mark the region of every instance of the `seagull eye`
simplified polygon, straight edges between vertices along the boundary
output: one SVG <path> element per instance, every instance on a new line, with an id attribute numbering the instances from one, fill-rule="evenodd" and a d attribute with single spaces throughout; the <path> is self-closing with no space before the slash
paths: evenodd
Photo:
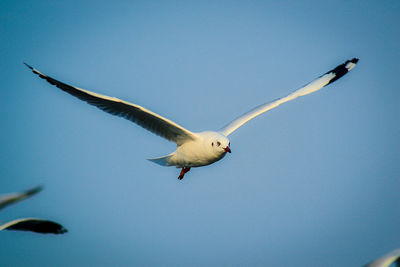
<path id="1" fill-rule="evenodd" d="M 212 142 L 212 146 L 214 146 L 214 142 Z"/>
<path id="2" fill-rule="evenodd" d="M 220 146 L 221 144 L 218 140 L 217 142 L 217 146 Z"/>

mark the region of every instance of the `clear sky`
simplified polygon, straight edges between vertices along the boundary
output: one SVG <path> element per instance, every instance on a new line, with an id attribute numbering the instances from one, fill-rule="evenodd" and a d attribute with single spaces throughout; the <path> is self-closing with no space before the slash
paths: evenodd
<path id="1" fill-rule="evenodd" d="M 0 193 L 19 191 L 41 184 L 45 190 L 31 199 L 1 211 L 1 221 L 30 216 L 50 219 L 62 223 L 70 232 L 61 236 L 6 231 L 0 232 L 0 266 L 7 266 L 360 266 L 400 245 L 400 81 L 400 1 L 69 1 L 21 1 L 1 0 L 0 5 L 0 94 L 1 98 L 0 165 Z M 25 61 L 43 72 L 70 84 L 139 104 L 176 122 L 192 131 L 217 130 L 236 117 L 257 105 L 285 95 L 352 57 L 360 57 L 359 65 L 340 80 L 318 92 L 285 104 L 251 121 L 230 136 L 232 153 L 214 165 L 192 169 L 181 182 L 177 180 L 179 169 L 158 166 L 145 159 L 165 155 L 175 150 L 175 145 L 123 119 L 112 116 L 82 102 L 39 79 L 21 63 Z"/>

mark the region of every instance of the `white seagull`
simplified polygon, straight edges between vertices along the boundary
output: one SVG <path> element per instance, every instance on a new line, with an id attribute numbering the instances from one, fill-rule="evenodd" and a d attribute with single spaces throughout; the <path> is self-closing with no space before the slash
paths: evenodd
<path id="1" fill-rule="evenodd" d="M 68 231 L 61 225 L 55 222 L 47 220 L 36 218 L 22 218 L 20 219 L 13 220 L 4 224 L 0 225 L 0 231 L 5 230 L 11 230 L 30 231 L 40 233 L 45 233 L 62 234 Z M 43 187 L 39 186 L 23 192 L 13 193 L 4 195 L 0 195 L 0 209 L 1 209 L 11 204 L 18 202 L 31 196 L 41 191 Z"/>
<path id="2" fill-rule="evenodd" d="M 180 181 L 191 167 L 197 167 L 209 165 L 223 158 L 227 152 L 231 153 L 230 144 L 228 136 L 245 123 L 259 115 L 278 106 L 283 103 L 293 100 L 298 97 L 312 93 L 339 79 L 356 66 L 358 59 L 353 58 L 331 70 L 303 87 L 284 97 L 258 106 L 237 118 L 219 130 L 217 131 L 192 132 L 174 122 L 138 105 L 127 102 L 114 97 L 106 96 L 66 84 L 42 73 L 28 64 L 24 63 L 34 73 L 51 84 L 72 95 L 108 113 L 125 118 L 158 135 L 176 143 L 177 147 L 176 151 L 163 157 L 155 158 L 149 160 L 163 166 L 175 166 L 182 169 L 178 178 Z"/>

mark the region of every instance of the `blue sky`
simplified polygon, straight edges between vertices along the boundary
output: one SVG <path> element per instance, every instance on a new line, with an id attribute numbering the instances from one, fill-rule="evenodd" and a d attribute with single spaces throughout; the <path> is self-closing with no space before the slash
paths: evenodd
<path id="1" fill-rule="evenodd" d="M 0 220 L 31 216 L 51 219 L 61 223 L 70 231 L 61 237 L 9 231 L 0 232 L 0 266 L 167 266 L 359 266 L 388 251 L 400 246 L 400 203 L 398 192 L 400 185 L 399 63 L 400 57 L 400 3 L 396 1 L 212 1 L 64 1 L 0 1 L 0 82 L 1 86 L 0 193 L 19 191 L 40 184 L 46 189 L 31 199 L 1 211 Z M 360 57 L 359 65 L 342 79 L 316 93 L 285 104 L 251 121 L 230 136 L 232 153 L 214 165 L 192 169 L 180 183 L 177 179 L 180 170 L 158 166 L 145 159 L 172 153 L 175 145 L 148 132 L 130 122 L 107 114 L 78 100 L 37 78 L 21 63 L 25 61 L 45 73 L 70 84 L 139 104 L 176 122 L 192 131 L 215 130 L 257 105 L 285 95 L 352 57 Z"/>

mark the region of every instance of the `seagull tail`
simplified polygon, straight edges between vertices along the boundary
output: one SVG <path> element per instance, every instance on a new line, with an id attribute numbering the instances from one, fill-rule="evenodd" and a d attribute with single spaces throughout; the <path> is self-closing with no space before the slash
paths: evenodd
<path id="1" fill-rule="evenodd" d="M 173 164 L 172 165 L 170 161 L 171 157 L 175 154 L 173 153 L 170 154 L 162 157 L 147 159 L 152 162 L 153 162 L 162 166 L 172 166 Z"/>

